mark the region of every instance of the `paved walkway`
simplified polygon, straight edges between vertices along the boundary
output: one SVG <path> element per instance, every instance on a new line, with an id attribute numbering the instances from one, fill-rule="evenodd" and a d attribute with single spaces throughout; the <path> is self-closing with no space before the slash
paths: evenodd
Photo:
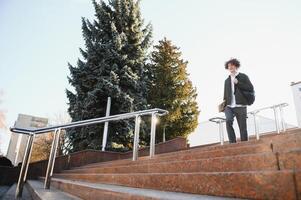
<path id="1" fill-rule="evenodd" d="M 0 197 L 1 200 L 11 200 L 15 199 L 15 196 L 16 184 L 12 185 L 14 186 L 8 187 L 8 189 L 6 189 L 7 192 L 4 194 L 3 193 L 4 197 L 3 195 L 1 199 Z M 32 200 L 32 199 L 26 187 L 24 187 L 23 191 L 22 200 Z M 5 189 L 4 187 L 3 190 L 6 190 Z"/>
<path id="2" fill-rule="evenodd" d="M 10 187 L 8 186 L 0 186 L 0 199 L 1 199 L 3 195 L 7 192 Z"/>

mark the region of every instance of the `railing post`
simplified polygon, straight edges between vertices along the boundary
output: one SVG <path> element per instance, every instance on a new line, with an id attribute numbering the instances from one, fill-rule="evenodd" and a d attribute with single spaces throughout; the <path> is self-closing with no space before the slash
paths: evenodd
<path id="1" fill-rule="evenodd" d="M 134 137 L 133 152 L 133 161 L 136 161 L 138 158 L 139 141 L 139 136 L 140 124 L 141 120 L 140 116 L 136 116 L 135 121 L 135 128 Z"/>
<path id="2" fill-rule="evenodd" d="M 286 125 L 284 117 L 283 109 L 283 105 L 280 105 L 279 107 L 281 119 L 282 129 L 283 132 L 287 131 L 286 130 Z"/>
<path id="3" fill-rule="evenodd" d="M 257 141 L 258 139 L 259 141 L 260 136 L 259 135 L 259 130 L 258 126 L 257 117 L 255 112 L 250 113 L 253 115 L 254 124 L 254 128 Z"/>
<path id="4" fill-rule="evenodd" d="M 34 138 L 34 134 L 32 133 L 30 133 L 27 142 L 25 150 L 25 153 L 23 158 L 22 165 L 20 171 L 19 177 L 16 190 L 15 197 L 17 199 L 21 199 L 23 190 L 24 183 L 26 180 L 28 168 L 30 160 Z"/>
<path id="5" fill-rule="evenodd" d="M 223 121 L 221 120 L 218 121 L 219 126 L 220 140 L 221 145 L 224 145 L 224 134 L 223 125 Z"/>
<path id="6" fill-rule="evenodd" d="M 280 132 L 279 125 L 279 121 L 278 117 L 277 108 L 276 106 L 271 107 L 273 108 L 275 121 L 276 130 L 279 135 Z"/>
<path id="7" fill-rule="evenodd" d="M 51 177 L 52 177 L 55 161 L 56 154 L 59 142 L 61 129 L 59 128 L 54 131 L 54 136 L 53 140 L 49 157 L 47 168 L 45 179 L 44 185 L 44 189 L 50 189 Z"/>
<path id="8" fill-rule="evenodd" d="M 156 113 L 152 113 L 151 120 L 151 132 L 150 136 L 151 134 L 150 143 L 150 156 L 151 158 L 154 157 L 155 153 L 155 136 L 156 128 L 157 118 Z"/>
<path id="9" fill-rule="evenodd" d="M 28 171 L 30 160 L 32 153 L 33 145 L 32 143 L 31 147 L 28 160 L 25 172 L 24 179 L 24 183 L 26 180 Z M 31 135 L 33 141 L 34 141 L 35 135 L 34 133 L 32 136 Z"/>
<path id="10" fill-rule="evenodd" d="M 163 130 L 163 142 L 166 142 L 166 125 L 164 125 Z"/>
<path id="11" fill-rule="evenodd" d="M 102 147 L 102 151 L 105 151 L 106 143 L 107 143 L 108 127 L 109 122 L 105 122 L 104 126 L 103 135 Z M 107 118 L 110 114 L 111 102 L 111 97 L 108 97 L 106 111 L 106 116 Z"/>

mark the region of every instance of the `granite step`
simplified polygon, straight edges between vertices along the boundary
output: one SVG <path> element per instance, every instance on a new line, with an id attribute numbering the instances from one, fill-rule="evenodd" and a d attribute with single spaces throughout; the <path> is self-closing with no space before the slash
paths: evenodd
<path id="1" fill-rule="evenodd" d="M 278 133 L 274 131 L 265 133 L 260 135 L 260 140 L 256 140 L 255 136 L 252 136 L 249 141 L 243 142 L 238 141 L 237 143 L 233 143 L 229 144 L 230 143 L 225 142 L 225 145 L 220 145 L 220 143 L 210 144 L 191 147 L 185 150 L 180 150 L 183 151 L 187 151 L 195 149 L 211 150 L 216 149 L 223 149 L 241 146 L 245 146 L 249 145 L 265 143 L 269 143 L 270 141 L 279 139 L 281 140 L 285 140 L 288 138 L 294 138 L 296 134 L 299 136 L 301 136 L 301 128 L 291 128 L 286 131 L 287 132 L 281 132 L 279 135 Z M 169 154 L 176 153 L 177 152 L 168 152 L 170 153 L 158 154 L 158 156 L 164 156 Z"/>
<path id="2" fill-rule="evenodd" d="M 260 134 L 260 140 L 268 140 L 270 138 L 278 138 L 279 136 L 288 135 L 288 136 L 296 134 L 300 134 L 301 132 L 301 128 L 295 127 L 294 128 L 290 128 L 288 129 L 284 132 L 276 133 L 278 132 L 274 131 L 263 133 Z"/>
<path id="3" fill-rule="evenodd" d="M 243 153 L 248 153 L 243 150 L 257 148 L 264 145 L 264 148 L 270 148 L 274 152 L 288 151 L 291 149 L 301 148 L 301 129 L 294 129 L 289 132 L 279 134 L 275 134 L 271 136 L 269 135 L 262 137 L 261 140 L 255 142 L 251 141 L 234 144 L 229 144 L 225 145 L 220 148 L 213 147 L 207 148 L 191 148 L 187 150 L 156 155 L 153 159 L 177 158 L 179 154 L 183 155 L 190 154 L 196 152 L 204 153 L 209 152 L 208 157 L 223 156 L 224 155 L 218 155 L 218 152 L 223 151 L 223 152 L 230 151 L 229 155 L 235 155 L 232 150 L 236 149 L 238 152 L 240 148 L 244 149 L 239 153 L 245 154 Z M 78 168 L 102 165 L 108 165 L 115 164 L 113 165 L 122 164 L 130 164 L 132 159 L 124 159 L 122 160 L 118 160 L 106 162 L 99 163 L 95 163 L 79 167 Z M 141 160 L 150 160 L 148 156 L 140 157 L 138 161 Z M 207 156 L 202 156 L 197 158 L 204 158 Z M 212 155 L 215 151 L 217 155 Z M 250 153 L 254 153 L 258 150 L 255 151 Z M 226 153 L 223 154 L 226 155 Z"/>
<path id="4" fill-rule="evenodd" d="M 301 135 L 299 132 L 298 134 L 282 135 L 278 135 L 278 137 L 270 138 L 269 142 L 271 143 L 271 147 L 273 151 L 274 152 L 278 152 L 287 151 L 292 149 L 301 148 Z"/>
<path id="5" fill-rule="evenodd" d="M 176 192 L 171 192 L 156 190 L 139 188 L 127 187 L 122 186 L 105 184 L 84 182 L 82 181 L 75 181 L 53 178 L 51 182 L 52 187 L 54 187 L 60 190 L 81 198 L 89 200 L 100 200 L 98 199 L 106 200 L 229 200 L 234 198 L 229 198 L 212 196 L 191 194 Z"/>
<path id="6" fill-rule="evenodd" d="M 198 146 L 190 148 L 186 150 L 178 151 L 181 152 L 192 152 L 196 150 L 202 150 L 206 151 L 215 150 L 219 150 L 217 149 L 224 150 L 230 148 L 232 148 L 256 145 L 270 145 L 275 142 L 274 151 L 288 150 L 291 148 L 295 148 L 300 147 L 301 149 L 301 129 L 293 129 L 282 134 L 281 132 L 280 134 L 273 132 L 275 133 L 265 135 L 260 138 L 260 140 L 252 140 L 244 142 L 240 142 L 236 143 L 221 145 L 207 146 L 209 147 Z M 177 152 L 168 152 L 170 153 L 166 153 L 157 155 L 157 157 L 163 157 L 168 156 L 179 153 Z M 279 149 L 277 149 L 277 145 L 282 147 L 283 145 L 283 149 L 282 150 L 279 146 Z M 292 143 L 294 143 L 294 146 L 292 146 Z"/>
<path id="7" fill-rule="evenodd" d="M 300 175 L 295 177 L 295 171 L 291 170 L 266 170 L 266 171 L 232 172 L 212 172 L 190 173 L 150 173 L 146 174 L 142 173 L 120 174 L 55 174 L 53 177 L 70 180 L 83 181 L 93 183 L 111 184 L 132 187 L 178 192 L 207 195 L 212 195 L 237 198 L 258 199 L 288 199 L 292 200 L 297 199 L 297 195 L 300 194 L 300 181 Z M 295 183 L 297 179 L 298 184 Z"/>
<path id="8" fill-rule="evenodd" d="M 229 148 L 222 150 L 213 150 L 205 151 L 197 149 L 195 149 L 192 151 L 180 151 L 175 154 L 171 154 L 168 156 L 163 157 L 155 156 L 154 158 L 144 157 L 140 158 L 136 161 L 134 162 L 130 159 L 111 161 L 107 162 L 95 163 L 86 165 L 79 167 L 73 168 L 76 169 L 89 168 L 114 166 L 121 165 L 128 165 L 134 163 L 138 164 L 139 163 L 150 163 L 154 162 L 158 163 L 162 162 L 178 160 L 184 160 L 199 159 L 212 158 L 228 156 L 232 156 L 248 154 L 261 153 L 265 153 L 272 152 L 270 145 L 262 144 L 258 144 L 254 145 L 242 146 L 237 147 Z"/>
<path id="9" fill-rule="evenodd" d="M 293 149 L 285 152 L 281 152 L 277 154 L 279 162 L 279 169 L 281 170 L 292 169 L 297 170 L 301 170 L 301 148 L 297 148 L 299 149 Z"/>
<path id="10" fill-rule="evenodd" d="M 203 151 L 218 149 L 224 149 L 242 146 L 245 146 L 259 144 L 269 144 L 273 141 L 283 141 L 292 139 L 296 139 L 296 137 L 301 137 L 301 129 L 299 128 L 292 128 L 294 129 L 290 129 L 283 133 L 277 134 L 279 133 L 273 132 L 266 133 L 263 135 L 261 135 L 260 140 L 255 140 L 257 139 L 253 138 L 248 141 L 242 142 L 238 141 L 237 143 L 233 143 L 229 144 L 230 143 L 225 143 L 225 145 L 216 144 L 212 145 L 202 145 L 189 148 L 185 150 L 181 150 L 181 152 L 190 151 L 192 151 L 196 149 L 205 150 Z M 168 152 L 170 153 L 158 154 L 158 157 L 163 157 L 168 155 L 178 153 L 176 152 Z"/>
<path id="11" fill-rule="evenodd" d="M 163 173 L 198 172 L 222 172 L 245 171 L 268 170 L 278 170 L 278 164 L 275 153 L 258 153 L 256 154 L 250 154 L 244 155 L 230 156 L 211 158 L 199 159 L 179 160 L 159 162 L 132 162 L 128 164 L 115 166 L 101 166 L 85 168 L 70 170 L 63 171 L 63 173 Z"/>
<path id="12" fill-rule="evenodd" d="M 155 158 L 162 158 L 166 157 L 180 153 L 187 153 L 195 151 L 211 151 L 220 149 L 233 148 L 242 146 L 246 146 L 256 144 L 261 144 L 261 142 L 259 141 L 249 141 L 247 142 L 238 143 L 232 144 L 227 144 L 222 146 L 220 145 L 215 145 L 211 146 L 211 145 L 207 147 L 207 145 L 194 147 L 183 150 L 172 152 L 164 153 L 155 155 Z M 89 166 L 98 165 L 102 163 L 105 164 L 113 163 L 116 164 L 119 162 L 130 161 L 133 159 L 131 158 L 124 158 L 126 159 L 114 160 L 105 162 L 97 163 L 93 163 L 85 165 L 85 166 Z M 137 159 L 142 160 L 150 159 L 149 158 L 149 156 L 141 156 Z M 76 167 L 79 168 L 81 167 Z"/>

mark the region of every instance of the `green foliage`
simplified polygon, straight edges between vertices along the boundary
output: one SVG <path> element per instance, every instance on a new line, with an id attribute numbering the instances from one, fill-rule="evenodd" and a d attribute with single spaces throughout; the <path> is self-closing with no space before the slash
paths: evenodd
<path id="1" fill-rule="evenodd" d="M 189 79 L 186 71 L 187 62 L 182 60 L 179 48 L 175 46 L 169 41 L 165 39 L 159 42 L 152 53 L 150 64 L 148 54 L 151 43 L 152 33 L 152 28 L 150 24 L 144 26 L 139 7 L 139 1 L 133 0 L 111 0 L 107 3 L 102 0 L 98 3 L 94 0 L 95 18 L 92 22 L 82 17 L 82 31 L 85 44 L 85 48 L 80 48 L 81 58 L 79 58 L 76 66 L 69 64 L 70 75 L 67 79 L 75 91 L 65 90 L 69 101 L 68 111 L 73 121 L 77 121 L 105 116 L 107 97 L 112 97 L 111 115 L 158 107 L 169 111 L 169 114 L 161 119 L 157 129 L 157 140 L 161 141 L 163 129 L 166 125 L 166 139 L 171 139 L 177 136 L 186 136 L 196 128 L 199 113 L 196 101 L 196 90 Z M 101 149 L 103 129 L 103 124 L 98 125 L 70 129 L 66 134 L 71 152 L 87 149 Z M 106 149 L 110 150 L 125 151 L 132 148 L 134 120 L 125 120 L 118 122 L 110 122 L 108 140 Z M 144 146 L 149 143 L 149 119 L 143 118 L 140 133 L 140 145 Z"/>
<path id="2" fill-rule="evenodd" d="M 69 65 L 70 72 L 69 83 L 73 86 L 75 91 L 66 90 L 67 96 L 69 100 L 69 106 L 68 111 L 73 121 L 77 121 L 82 120 L 105 116 L 105 112 L 107 97 L 112 97 L 111 115 L 140 110 L 147 108 L 147 99 L 148 71 L 146 63 L 147 57 L 147 52 L 151 44 L 152 30 L 150 25 L 144 26 L 139 7 L 139 1 L 129 0 L 111 0 L 109 3 L 93 1 L 95 12 L 95 20 L 92 22 L 82 17 L 82 31 L 85 42 L 85 49 L 79 48 L 83 59 L 78 59 L 77 66 Z M 103 125 L 91 126 L 73 129 L 67 132 L 68 141 L 72 144 L 72 152 L 89 148 L 92 149 L 101 149 Z M 126 120 L 116 123 L 110 123 L 109 127 L 108 144 L 108 148 L 112 148 L 112 143 L 122 145 L 125 149 L 130 149 L 132 144 L 133 130 L 133 121 Z M 146 133 L 142 132 L 142 139 Z"/>
<path id="3" fill-rule="evenodd" d="M 164 126 L 166 126 L 166 140 L 179 136 L 187 137 L 197 126 L 199 113 L 196 99 L 197 95 L 196 91 L 188 77 L 187 68 L 188 62 L 183 60 L 179 48 L 173 45 L 172 42 L 164 38 L 164 40 L 159 41 L 159 45 L 155 46 L 152 55 L 152 62 L 151 66 L 152 82 L 150 88 L 150 92 L 148 97 L 148 101 L 151 105 L 151 107 L 156 107 L 168 110 L 169 114 L 161 119 L 158 128 L 158 134 L 162 134 Z M 158 135 L 157 139 L 163 136 Z"/>

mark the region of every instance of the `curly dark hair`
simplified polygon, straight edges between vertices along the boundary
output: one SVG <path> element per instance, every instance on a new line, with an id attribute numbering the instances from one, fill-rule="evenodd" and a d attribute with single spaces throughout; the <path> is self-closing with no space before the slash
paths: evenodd
<path id="1" fill-rule="evenodd" d="M 237 67 L 235 68 L 239 68 L 240 66 L 240 61 L 238 59 L 234 58 L 233 58 L 229 60 L 225 63 L 225 69 L 228 69 L 228 64 L 232 64 L 233 65 Z"/>

